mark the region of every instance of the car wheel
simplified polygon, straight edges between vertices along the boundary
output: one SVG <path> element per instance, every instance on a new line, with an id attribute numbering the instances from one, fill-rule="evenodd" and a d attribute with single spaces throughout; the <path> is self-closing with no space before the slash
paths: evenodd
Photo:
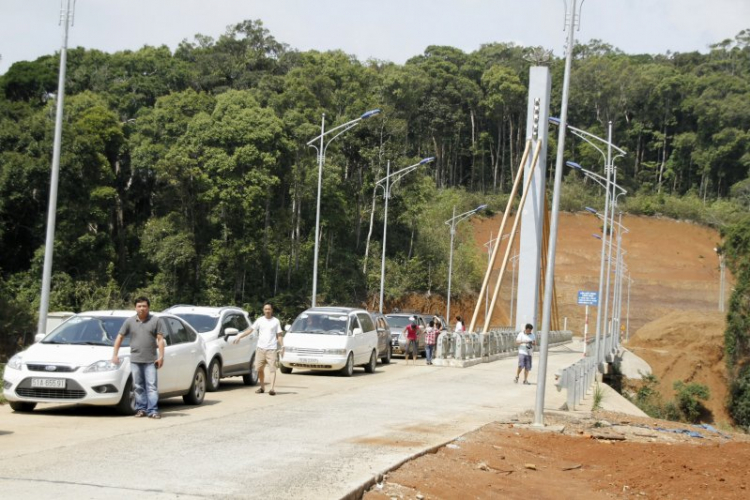
<path id="1" fill-rule="evenodd" d="M 250 365 L 251 369 L 250 373 L 243 375 L 243 382 L 245 385 L 252 386 L 256 385 L 259 379 L 257 370 L 255 366 L 255 357 L 253 356 L 250 361 Z"/>
<path id="2" fill-rule="evenodd" d="M 293 370 L 293 368 L 292 367 L 288 367 L 281 365 L 279 369 L 280 370 L 282 374 L 291 374 Z"/>
<path id="3" fill-rule="evenodd" d="M 29 412 L 33 411 L 37 404 L 38 403 L 26 402 L 10 402 L 9 404 L 13 411 L 18 412 Z"/>
<path id="4" fill-rule="evenodd" d="M 193 379 L 189 392 L 183 396 L 183 399 L 186 404 L 195 405 L 201 405 L 205 397 L 206 387 L 207 383 L 206 378 L 206 373 L 203 367 L 199 366 L 196 370 Z"/>
<path id="5" fill-rule="evenodd" d="M 381 360 L 382 364 L 390 364 L 392 356 L 392 347 L 389 345 L 386 350 L 386 351 L 385 355 L 381 357 Z"/>
<path id="6" fill-rule="evenodd" d="M 214 392 L 218 390 L 220 384 L 221 374 L 221 364 L 218 358 L 214 358 L 209 365 L 207 382 L 206 387 L 207 392 Z"/>
<path id="7" fill-rule="evenodd" d="M 376 369 L 377 361 L 377 355 L 376 350 L 373 350 L 371 354 L 370 360 L 368 364 L 364 366 L 365 372 L 368 373 L 374 373 Z"/>
<path id="8" fill-rule="evenodd" d="M 122 396 L 119 402 L 116 407 L 117 412 L 123 415 L 131 415 L 135 414 L 136 409 L 135 400 L 135 392 L 133 386 L 132 378 L 129 378 L 124 388 Z"/>
<path id="9" fill-rule="evenodd" d="M 341 370 L 341 375 L 345 377 L 351 377 L 353 374 L 353 367 L 354 369 L 353 360 L 353 354 L 349 353 L 346 364 Z"/>

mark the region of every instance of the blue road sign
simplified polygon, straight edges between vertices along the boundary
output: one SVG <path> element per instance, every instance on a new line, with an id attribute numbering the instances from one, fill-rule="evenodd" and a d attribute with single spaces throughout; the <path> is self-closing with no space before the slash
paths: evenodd
<path id="1" fill-rule="evenodd" d="M 578 291 L 578 305 L 590 305 L 594 306 L 598 305 L 598 292 L 592 291 Z"/>

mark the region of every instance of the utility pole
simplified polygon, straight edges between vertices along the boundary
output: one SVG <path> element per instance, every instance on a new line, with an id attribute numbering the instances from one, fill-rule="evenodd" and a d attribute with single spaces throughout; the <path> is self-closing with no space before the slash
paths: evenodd
<path id="1" fill-rule="evenodd" d="M 66 0 L 66 5 L 60 14 L 60 23 L 63 27 L 58 86 L 56 115 L 49 198 L 45 249 L 38 324 L 37 333 L 46 333 L 46 328 L 50 294 L 57 205 L 61 148 L 62 123 L 66 72 L 67 50 L 69 27 L 73 25 L 75 5 L 75 0 Z"/>
<path id="2" fill-rule="evenodd" d="M 579 23 L 576 13 L 578 0 L 567 0 L 568 10 L 566 20 L 567 37 L 565 65 L 558 137 L 553 196 L 550 220 L 550 228 L 545 279 L 540 352 L 534 421 L 534 426 L 544 426 L 544 421 L 543 417 L 546 382 L 547 360 L 549 344 L 549 332 L 551 320 L 551 310 L 554 279 L 555 262 L 561 186 L 564 160 L 564 154 L 567 120 L 570 79 L 574 41 L 574 32 Z"/>

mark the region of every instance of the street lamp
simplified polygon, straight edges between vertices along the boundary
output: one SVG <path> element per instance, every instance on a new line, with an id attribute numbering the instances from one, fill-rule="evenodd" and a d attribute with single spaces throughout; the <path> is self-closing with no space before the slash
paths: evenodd
<path id="1" fill-rule="evenodd" d="M 725 267 L 724 256 L 721 248 L 715 246 L 714 250 L 717 254 L 719 260 L 720 276 L 720 280 L 719 301 L 718 308 L 719 312 L 724 312 L 725 308 Z"/>
<path id="2" fill-rule="evenodd" d="M 591 179 L 595 182 L 601 186 L 606 188 L 606 178 L 590 170 L 586 169 L 579 164 L 575 162 L 571 161 L 566 161 L 566 165 L 580 172 L 587 177 Z M 609 181 L 615 188 L 620 190 L 622 194 L 627 194 L 627 190 L 626 190 L 616 183 Z"/>
<path id="3" fill-rule="evenodd" d="M 387 162 L 387 176 L 377 181 L 376 186 L 383 188 L 384 194 L 384 221 L 381 263 L 380 295 L 379 302 L 379 311 L 382 315 L 383 310 L 384 292 L 385 261 L 386 249 L 386 244 L 388 213 L 388 201 L 390 197 L 390 191 L 393 185 L 401 179 L 405 175 L 415 170 L 420 166 L 434 161 L 434 157 L 423 158 L 420 162 L 404 168 L 392 174 L 390 172 L 390 161 Z"/>
<path id="4" fill-rule="evenodd" d="M 601 294 L 604 282 L 603 278 L 604 270 L 604 253 L 603 251 L 600 269 L 600 277 L 598 303 L 597 305 L 598 309 L 597 325 L 602 324 L 603 330 L 607 329 L 607 320 L 609 305 L 610 281 L 610 272 L 606 272 L 606 290 L 604 293 L 604 307 L 602 310 L 602 296 Z M 611 227 L 618 226 L 618 259 L 619 256 L 622 232 L 628 233 L 630 231 L 621 223 L 622 213 L 620 213 L 620 222 L 611 221 Z M 603 215 L 591 207 L 585 207 L 585 210 L 593 214 L 603 221 L 606 229 L 608 219 L 607 214 Z M 607 260 L 610 264 L 611 269 L 612 255 L 612 236 L 610 233 L 609 238 L 609 252 Z M 598 357 L 601 353 L 600 348 L 600 335 L 598 334 L 596 340 L 595 348 Z M 607 244 L 607 233 L 605 229 L 603 233 L 602 243 L 603 247 Z M 613 207 L 616 206 L 617 198 L 625 193 L 618 194 L 613 201 Z"/>
<path id="5" fill-rule="evenodd" d="M 627 298 L 626 321 L 626 340 L 629 341 L 629 327 L 630 305 L 630 296 L 631 286 L 634 281 L 631 277 L 631 273 L 628 273 L 628 279 Z"/>
<path id="6" fill-rule="evenodd" d="M 320 135 L 308 141 L 306 145 L 317 150 L 318 158 L 318 179 L 317 192 L 315 238 L 314 251 L 313 274 L 312 295 L 311 306 L 316 307 L 319 244 L 320 222 L 320 214 L 322 183 L 322 174 L 326 151 L 331 142 L 341 135 L 357 125 L 360 121 L 374 116 L 380 113 L 380 109 L 373 109 L 364 113 L 359 117 L 327 131 L 325 129 L 325 113 L 322 114 L 321 129 Z M 325 143 L 325 138 L 329 133 L 339 132 Z M 319 145 L 315 145 L 315 141 L 319 141 Z"/>
<path id="7" fill-rule="evenodd" d="M 626 152 L 612 143 L 612 122 L 608 121 L 608 131 L 607 140 L 583 130 L 570 125 L 565 120 L 565 129 L 569 131 L 589 144 L 602 154 L 605 162 L 606 183 L 605 188 L 605 214 L 609 214 L 610 196 L 610 174 L 614 173 L 614 182 L 616 185 L 616 169 L 613 162 L 614 159 L 612 153 L 613 149 L 618 152 L 618 156 L 625 156 Z M 597 308 L 597 322 L 595 344 L 597 355 L 597 364 L 599 353 L 598 346 L 599 346 L 602 329 L 606 326 L 601 323 L 602 314 L 601 301 L 598 299 Z M 601 262 L 599 283 L 598 298 L 600 299 L 602 295 L 602 285 L 604 281 L 604 268 L 603 264 L 605 256 L 606 238 L 602 240 L 601 255 Z M 564 121 L 550 116 L 549 123 L 559 126 Z M 606 155 L 599 147 L 594 144 L 593 139 L 607 147 L 607 151 Z M 604 218 L 603 234 L 606 236 L 608 229 L 608 218 Z M 559 137 L 565 137 L 561 129 Z"/>
<path id="8" fill-rule="evenodd" d="M 447 301 L 446 320 L 450 322 L 451 320 L 450 312 L 452 268 L 455 230 L 457 223 L 470 217 L 476 213 L 486 208 L 487 204 L 482 204 L 476 208 L 458 215 L 455 214 L 456 209 L 454 204 L 453 211 L 453 217 L 444 223 L 450 226 L 450 233 L 451 237 L 450 246 L 449 269 L 448 280 Z"/>

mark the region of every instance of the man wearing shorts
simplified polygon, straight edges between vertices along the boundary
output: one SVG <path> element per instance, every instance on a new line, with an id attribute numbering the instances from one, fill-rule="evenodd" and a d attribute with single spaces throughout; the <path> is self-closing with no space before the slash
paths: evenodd
<path id="1" fill-rule="evenodd" d="M 412 363 L 416 365 L 416 361 L 418 356 L 418 336 L 419 328 L 415 320 L 412 320 L 410 324 L 405 329 L 407 340 L 407 344 L 405 354 L 405 360 L 408 365 L 408 360 L 410 349 L 413 353 Z"/>
<path id="2" fill-rule="evenodd" d="M 269 366 L 269 372 L 273 374 L 272 386 L 269 395 L 273 396 L 276 394 L 275 390 L 276 368 L 277 351 L 279 346 L 279 342 L 283 332 L 279 320 L 273 316 L 273 309 L 272 305 L 267 303 L 263 307 L 264 316 L 258 318 L 248 330 L 246 330 L 236 337 L 234 344 L 238 343 L 242 337 L 251 334 L 254 330 L 259 333 L 258 341 L 255 358 L 255 367 L 258 373 L 260 386 L 256 393 L 261 394 L 265 392 L 264 385 L 265 376 L 264 371 L 265 367 Z"/>
<path id="3" fill-rule="evenodd" d="M 513 382 L 518 383 L 519 376 L 522 370 L 524 371 L 524 376 L 523 385 L 531 385 L 528 381 L 528 375 L 532 367 L 532 355 L 536 339 L 535 335 L 533 332 L 533 325 L 529 324 L 525 324 L 525 331 L 519 333 L 516 339 L 516 344 L 518 347 L 518 366 L 516 376 Z"/>

